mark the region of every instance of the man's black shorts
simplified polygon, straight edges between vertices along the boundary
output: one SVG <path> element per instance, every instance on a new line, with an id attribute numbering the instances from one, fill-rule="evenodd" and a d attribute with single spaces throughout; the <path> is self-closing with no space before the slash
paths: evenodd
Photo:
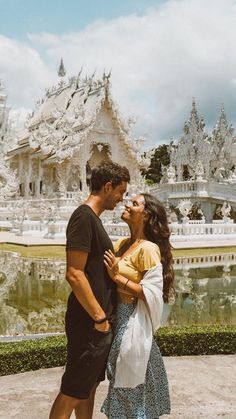
<path id="1" fill-rule="evenodd" d="M 105 372 L 107 359 L 112 341 L 113 335 L 111 328 L 108 332 L 100 332 L 94 329 L 94 323 L 91 321 L 90 323 L 81 321 L 77 322 L 72 322 L 66 318 L 67 352 L 67 363 L 65 368 L 65 372 L 62 378 L 61 391 L 65 395 L 79 399 L 87 399 L 95 383 L 105 380 Z"/>

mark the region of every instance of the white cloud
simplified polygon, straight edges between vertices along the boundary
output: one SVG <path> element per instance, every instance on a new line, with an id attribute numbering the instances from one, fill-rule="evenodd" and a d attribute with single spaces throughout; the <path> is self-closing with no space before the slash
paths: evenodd
<path id="1" fill-rule="evenodd" d="M 227 113 L 236 126 L 235 106 L 236 102 L 236 57 L 234 53 L 236 37 L 236 0 L 170 0 L 157 9 L 149 9 L 144 16 L 131 15 L 108 21 L 96 21 L 81 32 L 57 35 L 44 33 L 29 35 L 29 46 L 0 37 L 0 52 L 4 65 L 4 78 L 1 69 L 0 77 L 3 77 L 13 105 L 27 107 L 37 99 L 46 85 L 50 85 L 55 75 L 51 68 L 56 68 L 62 55 L 69 75 L 77 74 L 82 64 L 85 72 L 92 73 L 96 67 L 99 74 L 105 67 L 108 71 L 112 67 L 112 77 L 113 95 L 122 112 L 137 115 L 139 119 L 134 134 L 142 135 L 147 132 L 149 147 L 180 132 L 190 110 L 192 98 L 194 96 L 206 121 L 211 127 L 216 121 L 221 103 L 224 102 Z M 6 55 L 2 55 L 2 44 Z"/>
<path id="2" fill-rule="evenodd" d="M 38 98 L 42 95 L 45 88 L 49 84 L 55 79 L 55 72 L 49 69 L 49 68 L 43 61 L 36 49 L 25 43 L 19 42 L 0 35 L 0 55 L 1 59 L 0 64 L 0 77 L 3 81 L 9 97 L 9 105 L 16 107 L 32 107 Z"/>

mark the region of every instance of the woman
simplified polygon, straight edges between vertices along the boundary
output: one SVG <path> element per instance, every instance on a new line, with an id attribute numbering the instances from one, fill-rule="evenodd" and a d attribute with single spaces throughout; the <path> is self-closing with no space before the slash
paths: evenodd
<path id="1" fill-rule="evenodd" d="M 106 252 L 104 256 L 104 261 L 111 279 L 117 284 L 118 298 L 119 299 L 115 335 L 107 363 L 107 375 L 110 382 L 108 394 L 100 410 L 110 419 L 158 419 L 161 415 L 170 413 L 170 403 L 167 377 L 163 361 L 158 347 L 153 337 L 153 333 L 160 325 L 163 302 L 168 302 L 173 293 L 173 282 L 174 278 L 172 264 L 171 246 L 169 242 L 169 231 L 165 209 L 155 197 L 145 193 L 139 195 L 133 199 L 130 205 L 126 205 L 121 218 L 129 225 L 131 236 L 118 241 L 114 247 L 116 256 L 110 251 Z"/>

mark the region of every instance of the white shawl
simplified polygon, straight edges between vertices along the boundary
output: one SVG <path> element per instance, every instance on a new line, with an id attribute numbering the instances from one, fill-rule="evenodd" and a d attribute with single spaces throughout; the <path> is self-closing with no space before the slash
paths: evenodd
<path id="1" fill-rule="evenodd" d="M 159 262 L 157 265 L 146 272 L 141 282 L 146 301 L 138 299 L 137 305 L 128 322 L 127 327 L 123 336 L 119 353 L 116 365 L 116 373 L 114 387 L 134 388 L 138 385 L 144 383 L 149 358 L 152 344 L 153 334 L 160 326 L 163 307 L 163 281 L 162 266 Z"/>

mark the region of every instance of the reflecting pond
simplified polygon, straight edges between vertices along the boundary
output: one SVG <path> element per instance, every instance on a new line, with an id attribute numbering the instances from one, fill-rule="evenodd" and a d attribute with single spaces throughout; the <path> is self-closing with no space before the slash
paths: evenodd
<path id="1" fill-rule="evenodd" d="M 64 317 L 67 298 L 70 291 L 69 287 L 65 280 L 65 261 L 36 259 L 25 259 L 15 253 L 0 252 L 0 314 L 1 318 L 0 329 L 0 335 L 11 335 L 59 332 L 64 331 Z M 163 324 L 170 325 L 213 324 L 236 324 L 236 262 L 228 257 L 228 262 L 223 261 L 217 266 L 212 263 L 203 263 L 202 258 L 199 263 L 188 261 L 175 261 L 176 290 L 177 291 L 174 305 L 165 305 L 163 320 Z"/>

